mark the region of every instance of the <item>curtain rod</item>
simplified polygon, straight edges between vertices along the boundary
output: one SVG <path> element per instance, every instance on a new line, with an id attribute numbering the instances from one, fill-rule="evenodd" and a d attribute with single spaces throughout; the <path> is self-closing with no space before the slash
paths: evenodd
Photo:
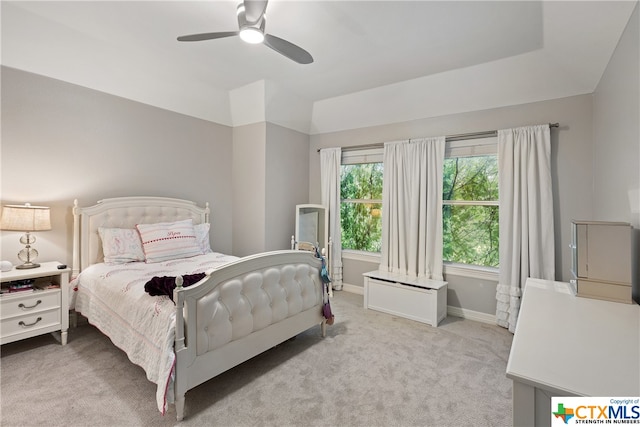
<path id="1" fill-rule="evenodd" d="M 467 133 L 462 134 L 450 135 L 446 136 L 445 139 L 446 142 L 457 141 L 481 138 L 497 137 L 497 130 L 490 130 L 492 131 L 487 131 Z M 384 143 L 376 143 L 374 144 L 361 145 L 357 146 L 343 147 L 341 151 L 348 151 L 365 149 L 374 148 L 380 148 L 384 146 Z M 559 123 L 549 123 L 549 128 L 555 128 L 559 127 Z M 318 153 L 322 149 L 317 149 Z"/>

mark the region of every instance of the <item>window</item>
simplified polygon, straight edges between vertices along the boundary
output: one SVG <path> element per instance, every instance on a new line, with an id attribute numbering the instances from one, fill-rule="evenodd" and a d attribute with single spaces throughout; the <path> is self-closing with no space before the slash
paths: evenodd
<path id="1" fill-rule="evenodd" d="M 381 218 L 383 170 L 382 157 L 382 149 L 374 149 L 370 150 L 344 151 L 342 155 L 341 178 L 341 237 L 343 249 L 368 252 L 380 252 L 381 248 L 382 228 Z"/>
<path id="2" fill-rule="evenodd" d="M 495 137 L 487 140 L 477 140 L 448 142 L 443 169 L 443 259 L 448 262 L 498 268 L 499 260 L 498 244 L 499 240 L 498 228 L 498 173 Z"/>
<path id="3" fill-rule="evenodd" d="M 443 172 L 443 260 L 448 263 L 487 267 L 498 267 L 499 261 L 498 187 L 497 138 L 485 138 L 472 140 L 447 142 Z M 341 225 L 342 249 L 378 253 L 381 249 L 382 226 L 383 148 L 378 149 L 343 151 L 341 173 Z"/>

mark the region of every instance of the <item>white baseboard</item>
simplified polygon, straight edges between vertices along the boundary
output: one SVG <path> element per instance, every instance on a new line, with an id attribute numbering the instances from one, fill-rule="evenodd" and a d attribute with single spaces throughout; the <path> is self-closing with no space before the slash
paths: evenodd
<path id="1" fill-rule="evenodd" d="M 342 290 L 353 293 L 361 295 L 364 295 L 364 287 L 350 284 L 346 283 L 343 282 L 343 286 Z"/>
<path id="2" fill-rule="evenodd" d="M 447 306 L 447 313 L 448 315 L 485 323 L 495 325 L 496 321 L 495 315 L 475 311 L 452 306 Z M 360 295 L 364 295 L 364 287 L 350 284 L 343 282 L 343 290 L 347 292 L 354 293 Z"/>
<path id="3" fill-rule="evenodd" d="M 459 317 L 484 323 L 496 325 L 496 320 L 495 315 L 475 311 L 452 306 L 447 306 L 447 314 L 451 316 Z"/>

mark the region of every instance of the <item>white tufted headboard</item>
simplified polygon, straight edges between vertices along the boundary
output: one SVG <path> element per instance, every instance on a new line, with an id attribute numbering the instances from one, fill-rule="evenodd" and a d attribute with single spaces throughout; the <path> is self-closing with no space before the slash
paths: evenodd
<path id="1" fill-rule="evenodd" d="M 98 232 L 98 227 L 135 228 L 136 224 L 166 222 L 192 218 L 194 224 L 209 223 L 209 203 L 204 208 L 200 207 L 194 202 L 180 199 L 159 197 L 120 197 L 100 200 L 96 205 L 83 208 L 79 207 L 77 198 L 74 202 L 73 212 L 74 216 L 73 261 L 72 277 L 74 277 L 91 264 L 102 262 L 103 258 L 102 244 Z"/>

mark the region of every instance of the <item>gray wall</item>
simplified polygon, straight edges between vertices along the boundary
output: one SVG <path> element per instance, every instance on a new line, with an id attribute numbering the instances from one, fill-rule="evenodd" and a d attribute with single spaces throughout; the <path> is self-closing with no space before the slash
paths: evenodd
<path id="1" fill-rule="evenodd" d="M 211 243 L 215 250 L 230 253 L 232 249 L 231 173 L 232 131 L 229 127 L 190 117 L 52 79 L 2 66 L 1 82 L 2 98 L 1 196 L 3 204 L 28 202 L 51 206 L 52 231 L 37 233 L 40 261 L 58 260 L 71 265 L 72 241 L 72 202 L 77 197 L 81 206 L 88 206 L 104 198 L 120 196 L 149 195 L 191 199 L 202 205 L 209 201 L 212 213 Z M 17 263 L 17 253 L 22 246 L 18 242 L 21 233 L 1 232 L 2 259 Z"/>
<path id="2" fill-rule="evenodd" d="M 634 228 L 633 249 L 633 277 L 634 287 L 633 294 L 636 301 L 640 304 L 640 106 L 640 18 L 639 5 L 635 9 L 614 53 L 594 93 L 594 219 L 629 222 Z"/>
<path id="3" fill-rule="evenodd" d="M 308 135 L 267 122 L 238 126 L 233 129 L 233 211 L 234 215 L 233 230 L 233 244 L 234 254 L 241 256 L 272 250 L 290 249 L 290 237 L 294 233 L 295 223 L 295 204 L 307 203 L 308 195 L 308 155 L 309 139 Z"/>
<path id="4" fill-rule="evenodd" d="M 590 94 L 548 101 L 419 120 L 312 136 L 309 154 L 310 162 L 310 203 L 318 203 L 320 199 L 319 172 L 319 156 L 316 149 L 339 146 L 351 146 L 426 136 L 448 135 L 545 123 L 559 122 L 561 126 L 551 132 L 554 209 L 554 218 L 556 234 L 556 277 L 560 280 L 570 280 L 570 260 L 568 250 L 570 239 L 570 221 L 575 218 L 589 218 L 592 214 L 592 153 L 592 98 Z M 495 285 L 483 280 L 465 278 L 449 275 L 445 278 L 450 282 L 449 305 L 495 315 Z M 344 277 L 355 282 L 344 282 L 363 287 L 361 274 L 351 274 L 351 265 L 358 273 L 366 268 L 361 261 L 357 263 L 346 261 L 343 270 Z M 371 262 L 367 270 L 374 270 L 379 267 Z"/>
<path id="5" fill-rule="evenodd" d="M 238 256 L 244 256 L 263 251 L 265 246 L 265 211 L 266 189 L 265 179 L 266 169 L 266 141 L 265 122 L 233 127 L 233 181 L 229 183 L 233 189 L 233 210 L 234 214 L 233 229 L 233 253 Z"/>
<path id="6" fill-rule="evenodd" d="M 266 190 L 266 222 L 268 226 L 266 230 L 266 242 L 264 250 L 273 250 L 290 249 L 291 237 L 295 232 L 295 205 L 308 203 L 308 191 L 309 185 L 308 162 L 309 136 L 303 133 L 270 123 L 267 123 L 267 129 L 266 182 L 268 183 Z"/>
<path id="7" fill-rule="evenodd" d="M 594 148 L 594 219 L 629 222 L 635 227 L 640 227 L 640 171 L 640 52 L 639 43 L 640 37 L 638 4 L 607 67 L 594 93 L 594 112 L 593 116 Z"/>

